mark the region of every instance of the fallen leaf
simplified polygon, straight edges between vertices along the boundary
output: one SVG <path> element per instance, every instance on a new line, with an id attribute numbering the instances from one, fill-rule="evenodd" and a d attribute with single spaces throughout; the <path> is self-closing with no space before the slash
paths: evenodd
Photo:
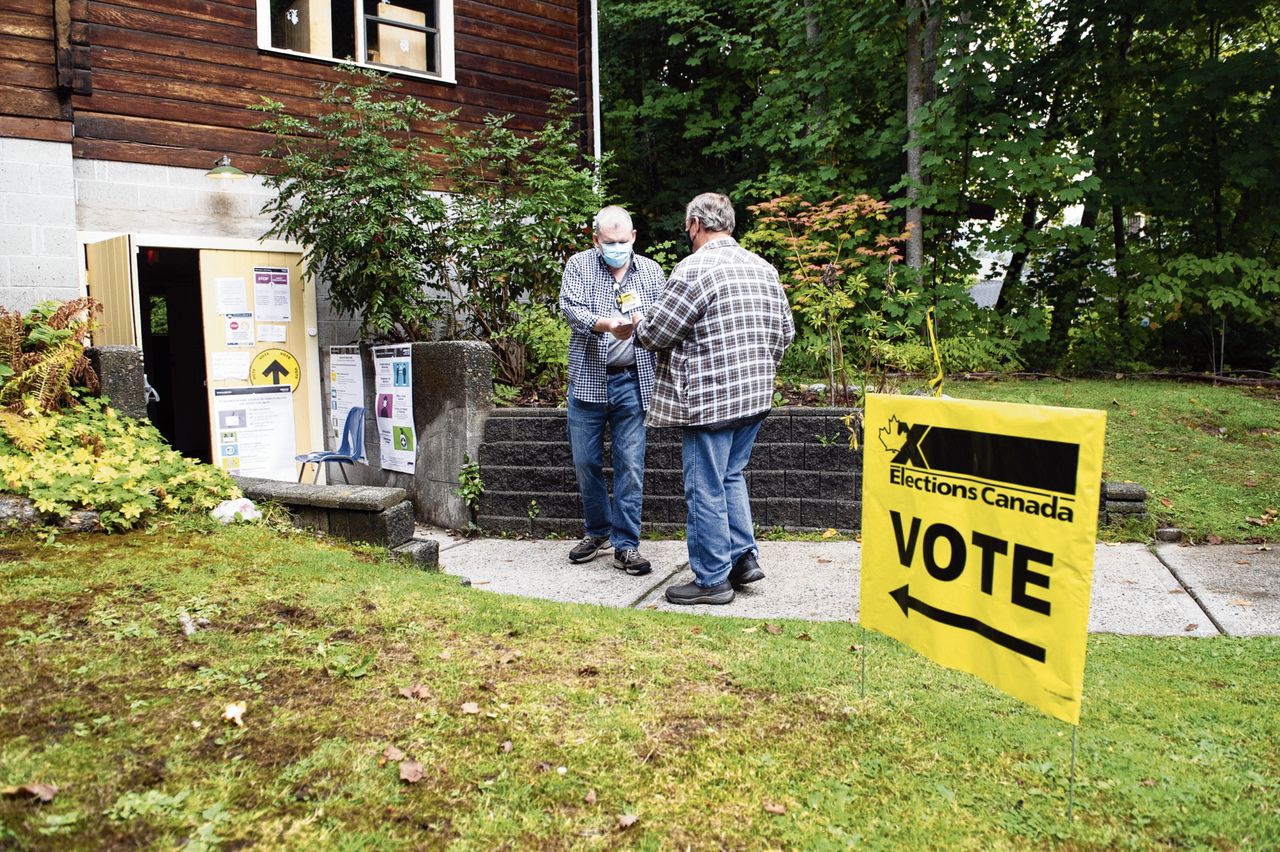
<path id="1" fill-rule="evenodd" d="M 753 627 L 741 628 L 742 632 L 747 633 L 755 633 L 758 631 L 758 627 L 752 626 Z"/>
<path id="2" fill-rule="evenodd" d="M 1130 417 L 1137 417 L 1137 411 L 1135 410 L 1130 410 L 1128 413 Z"/>
<path id="3" fill-rule="evenodd" d="M 51 802 L 58 792 L 58 786 L 39 782 L 31 782 L 22 785 L 0 789 L 0 795 L 11 798 L 25 796 L 36 799 L 43 803 Z"/>
<path id="4" fill-rule="evenodd" d="M 539 773 L 543 773 L 550 772 L 552 768 L 550 763 L 543 761 L 538 763 L 536 769 Z"/>
<path id="5" fill-rule="evenodd" d="M 838 535 L 838 531 L 834 528 L 827 528 L 821 535 L 821 539 L 828 539 Z"/>
<path id="6" fill-rule="evenodd" d="M 766 623 L 764 626 L 767 632 L 772 635 L 779 635 L 783 633 L 783 628 L 779 625 Z"/>
<path id="7" fill-rule="evenodd" d="M 510 651 L 503 654 L 499 659 L 499 664 L 504 665 L 512 663 L 521 656 L 521 653 L 517 651 Z"/>
<path id="8" fill-rule="evenodd" d="M 237 726 L 243 726 L 244 724 L 242 717 L 248 708 L 245 704 L 237 703 L 233 703 L 226 706 L 222 717 L 224 720 L 233 722 Z"/>
<path id="9" fill-rule="evenodd" d="M 478 714 L 481 712 L 478 704 L 474 702 L 467 702 L 461 705 L 461 712 L 465 714 Z"/>
<path id="10" fill-rule="evenodd" d="M 1170 499 L 1166 498 L 1159 498 L 1160 503 L 1167 508 L 1172 507 L 1173 503 Z"/>
<path id="11" fill-rule="evenodd" d="M 690 628 L 690 633 L 696 635 L 701 634 L 702 632 L 701 627 L 695 626 Z"/>
<path id="12" fill-rule="evenodd" d="M 596 666 L 588 664 L 589 665 L 582 666 L 578 671 L 579 676 L 593 677 L 599 674 L 599 670 Z"/>
<path id="13" fill-rule="evenodd" d="M 1198 629 L 1199 626 L 1198 623 L 1188 623 L 1184 628 L 1184 632 L 1192 632 Z"/>
<path id="14" fill-rule="evenodd" d="M 849 650 L 856 653 L 863 651 L 863 645 L 859 644 L 854 644 L 850 646 Z"/>
<path id="15" fill-rule="evenodd" d="M 1223 543 L 1223 539 L 1219 536 L 1211 533 L 1206 536 L 1206 540 L 1208 544 L 1215 545 L 1220 545 Z"/>
<path id="16" fill-rule="evenodd" d="M 822 564 L 829 564 L 832 560 L 824 558 L 816 558 L 816 562 Z"/>
<path id="17" fill-rule="evenodd" d="M 422 764 L 415 760 L 405 760 L 399 764 L 399 776 L 401 780 L 411 784 L 419 782 L 424 776 L 424 768 Z"/>
<path id="18" fill-rule="evenodd" d="M 1154 779 L 1146 778 L 1148 779 L 1143 779 L 1140 783 L 1141 786 L 1146 787 L 1156 787 L 1157 783 Z"/>
<path id="19" fill-rule="evenodd" d="M 595 805 L 597 801 L 597 795 L 594 789 L 589 789 L 584 797 L 584 802 L 589 805 Z"/>
<path id="20" fill-rule="evenodd" d="M 771 814 L 780 815 L 786 814 L 786 808 L 784 805 L 770 802 L 764 802 L 763 807 L 764 811 Z"/>
<path id="21" fill-rule="evenodd" d="M 801 641 L 812 641 L 812 638 L 808 632 L 806 631 L 797 634 L 795 638 Z"/>
<path id="22" fill-rule="evenodd" d="M 657 603 L 651 603 L 653 604 L 646 605 L 645 608 L 647 610 L 655 610 L 659 607 Z"/>
<path id="23" fill-rule="evenodd" d="M 1250 561 L 1241 559 L 1235 561 L 1235 564 L 1240 565 L 1251 565 Z"/>
<path id="24" fill-rule="evenodd" d="M 624 814 L 619 816 L 618 821 L 618 828 L 624 830 L 629 828 L 636 824 L 638 820 L 638 816 L 634 814 Z"/>
<path id="25" fill-rule="evenodd" d="M 487 580 L 473 580 L 472 583 L 473 586 L 480 586 L 487 585 L 491 582 Z"/>
<path id="26" fill-rule="evenodd" d="M 399 689 L 398 694 L 406 698 L 412 699 L 425 700 L 429 699 L 431 695 L 429 689 L 423 684 L 419 683 L 409 687 Z"/>
<path id="27" fill-rule="evenodd" d="M 1270 547 L 1266 545 L 1260 545 L 1255 549 L 1260 552 L 1266 552 L 1270 551 Z"/>
<path id="28" fill-rule="evenodd" d="M 393 745 L 389 745 L 384 751 L 379 761 L 380 766 L 384 765 L 388 762 L 401 760 L 405 757 L 405 753 L 400 749 Z"/>
<path id="29" fill-rule="evenodd" d="M 1252 479 L 1247 479 L 1242 482 L 1243 487 L 1253 488 L 1257 488 L 1257 482 Z"/>
<path id="30" fill-rule="evenodd" d="M 508 740 L 503 742 L 500 746 L 500 751 L 503 753 L 511 753 L 514 748 L 512 741 Z"/>
<path id="31" fill-rule="evenodd" d="M 451 659 L 452 653 L 448 650 L 443 650 L 437 657 L 442 660 L 447 660 Z"/>
<path id="32" fill-rule="evenodd" d="M 1243 599 L 1228 600 L 1229 604 L 1242 607 L 1253 607 L 1253 602 L 1249 600 Z"/>

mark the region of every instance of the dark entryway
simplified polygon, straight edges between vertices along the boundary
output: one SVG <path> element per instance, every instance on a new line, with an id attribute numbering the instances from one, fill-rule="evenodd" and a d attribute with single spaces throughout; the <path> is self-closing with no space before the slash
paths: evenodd
<path id="1" fill-rule="evenodd" d="M 148 381 L 160 399 L 148 401 L 148 417 L 172 446 L 186 456 L 211 463 L 211 452 L 198 249 L 139 247 L 137 264 L 144 362 Z"/>

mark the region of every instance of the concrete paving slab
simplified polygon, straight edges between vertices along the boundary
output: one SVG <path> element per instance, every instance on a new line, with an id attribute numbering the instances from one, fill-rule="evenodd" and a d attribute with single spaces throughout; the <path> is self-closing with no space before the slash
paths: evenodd
<path id="1" fill-rule="evenodd" d="M 1156 548 L 1157 555 L 1177 576 L 1227 634 L 1237 636 L 1280 635 L 1280 546 L 1272 545 L 1265 551 L 1258 545 L 1183 546 L 1163 543 Z"/>
<path id="2" fill-rule="evenodd" d="M 1157 557 L 1142 544 L 1102 544 L 1096 550 L 1088 631 L 1132 635 L 1173 636 L 1216 636 L 1219 632 L 1205 613 Z"/>
<path id="3" fill-rule="evenodd" d="M 593 561 L 576 565 L 568 562 L 567 553 L 577 541 L 478 539 L 440 552 L 440 565 L 445 573 L 468 578 L 476 588 L 487 591 L 568 602 L 628 607 L 666 581 L 687 558 L 684 543 L 680 541 L 642 541 L 641 552 L 655 566 L 650 574 L 638 577 L 629 575 L 612 567 L 612 551 L 597 556 Z"/>
<path id="4" fill-rule="evenodd" d="M 639 608 L 731 616 L 765 620 L 789 618 L 817 621 L 849 621 L 857 618 L 858 572 L 860 561 L 860 545 L 853 542 L 760 542 L 759 562 L 766 575 L 765 579 L 739 590 L 733 602 L 722 606 L 695 605 L 685 606 L 669 604 L 663 595 L 667 586 L 691 582 L 693 573 L 686 567 L 639 603 Z"/>

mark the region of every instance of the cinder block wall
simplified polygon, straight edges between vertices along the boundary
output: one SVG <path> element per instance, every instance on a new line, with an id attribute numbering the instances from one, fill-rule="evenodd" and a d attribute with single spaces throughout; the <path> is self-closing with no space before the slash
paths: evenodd
<path id="1" fill-rule="evenodd" d="M 64 301 L 78 297 L 81 293 L 76 232 L 76 197 L 70 144 L 0 137 L 0 305 L 11 310 L 27 310 L 38 302 L 49 299 Z"/>
<path id="2" fill-rule="evenodd" d="M 746 473 L 754 521 L 762 527 L 782 527 L 794 530 L 835 528 L 846 532 L 860 529 L 861 454 L 849 450 L 849 433 L 842 420 L 848 410 L 778 408 L 770 413 L 761 429 Z M 486 530 L 538 535 L 553 533 L 575 536 L 582 534 L 582 515 L 563 409 L 498 409 L 487 420 L 479 457 L 486 490 L 481 500 L 478 524 Z M 670 535 L 686 526 L 679 429 L 649 430 L 647 440 L 644 515 L 645 530 Z M 606 479 L 611 475 L 610 445 L 606 442 Z"/>

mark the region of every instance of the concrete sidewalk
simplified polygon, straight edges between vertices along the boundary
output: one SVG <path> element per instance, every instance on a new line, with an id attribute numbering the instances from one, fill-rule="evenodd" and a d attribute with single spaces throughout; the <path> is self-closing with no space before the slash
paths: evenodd
<path id="1" fill-rule="evenodd" d="M 692 580 L 683 540 L 643 541 L 641 551 L 655 565 L 652 574 L 637 578 L 612 568 L 612 553 L 602 554 L 589 564 L 571 565 L 566 557 L 573 540 L 457 539 L 433 530 L 432 537 L 440 540 L 440 568 L 486 591 L 567 602 L 700 613 L 758 619 L 857 620 L 860 544 L 849 542 L 760 542 L 760 562 L 767 579 L 742 589 L 730 605 L 681 607 L 668 604 L 663 595 L 665 588 Z M 1280 546 L 1236 545 L 1200 546 L 1121 544 L 1097 545 L 1089 629 L 1093 632 L 1151 636 L 1280 635 Z"/>

